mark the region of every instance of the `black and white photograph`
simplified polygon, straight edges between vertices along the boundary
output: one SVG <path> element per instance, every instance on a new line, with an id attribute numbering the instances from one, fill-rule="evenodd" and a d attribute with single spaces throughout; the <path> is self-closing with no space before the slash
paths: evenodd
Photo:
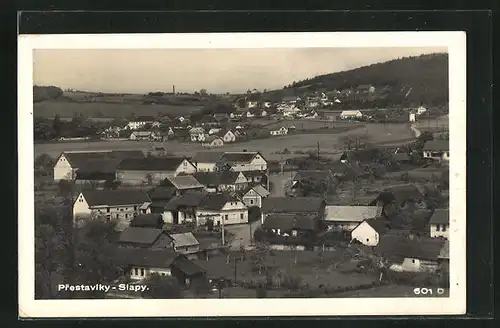
<path id="1" fill-rule="evenodd" d="M 53 35 L 19 38 L 19 192 L 24 200 L 19 210 L 19 270 L 20 314 L 27 316 L 214 316 L 279 315 L 465 314 L 465 53 L 465 34 L 458 32 L 253 33 L 134 35 Z M 116 302 L 125 299 L 135 303 L 125 307 Z"/>

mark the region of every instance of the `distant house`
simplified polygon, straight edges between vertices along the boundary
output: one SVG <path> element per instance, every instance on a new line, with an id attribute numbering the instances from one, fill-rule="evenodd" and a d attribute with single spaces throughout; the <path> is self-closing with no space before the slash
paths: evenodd
<path id="1" fill-rule="evenodd" d="M 175 189 L 175 194 L 180 195 L 188 191 L 201 191 L 205 190 L 205 186 L 198 181 L 193 175 L 180 175 L 176 176 L 172 176 L 168 177 L 162 182 L 162 186 L 167 187 L 171 187 Z M 192 173 L 196 175 L 196 172 Z"/>
<path id="2" fill-rule="evenodd" d="M 142 128 L 147 125 L 149 124 L 152 125 L 155 120 L 154 117 L 142 116 L 140 117 L 138 117 L 128 122 L 127 127 L 128 129 L 132 130 L 136 130 Z"/>
<path id="3" fill-rule="evenodd" d="M 339 231 L 351 231 L 357 227 L 360 223 L 366 220 L 376 218 L 378 210 L 376 206 L 337 206 L 327 205 L 325 211 L 325 220 L 328 230 Z"/>
<path id="4" fill-rule="evenodd" d="M 116 242 L 117 245 L 121 247 L 149 248 L 170 249 L 172 248 L 172 242 L 170 237 L 166 234 L 164 230 L 155 228 L 143 227 L 126 227 L 120 234 Z"/>
<path id="5" fill-rule="evenodd" d="M 400 235 L 388 235 L 381 238 L 380 242 L 374 249 L 375 254 L 384 258 L 390 263 L 389 270 L 400 272 L 434 272 L 438 269 L 440 264 L 442 251 L 446 243 L 446 239 L 418 237 L 409 234 L 408 236 Z"/>
<path id="6" fill-rule="evenodd" d="M 199 152 L 192 158 L 192 162 L 196 167 L 198 172 L 212 172 L 216 170 L 216 165 L 222 157 L 224 153 L 222 152 Z"/>
<path id="7" fill-rule="evenodd" d="M 220 160 L 219 164 L 227 165 L 234 171 L 240 172 L 249 171 L 263 171 L 267 170 L 267 160 L 258 152 L 250 152 L 245 151 L 241 152 L 225 152 L 222 156 Z"/>
<path id="8" fill-rule="evenodd" d="M 442 237 L 449 240 L 449 209 L 436 209 L 432 215 L 429 222 L 430 230 L 430 237 Z"/>
<path id="9" fill-rule="evenodd" d="M 249 185 L 261 184 L 267 181 L 267 179 L 266 172 L 258 170 L 254 170 L 256 171 L 242 171 L 243 175 L 245 176 L 247 180 Z"/>
<path id="10" fill-rule="evenodd" d="M 216 148 L 221 147 L 225 144 L 224 143 L 223 139 L 217 136 L 209 136 L 205 138 L 206 139 L 202 142 L 202 146 L 204 147 L 211 148 Z"/>
<path id="11" fill-rule="evenodd" d="M 246 107 L 249 108 L 256 108 L 258 105 L 258 101 L 247 101 L 246 103 Z"/>
<path id="12" fill-rule="evenodd" d="M 198 172 L 194 174 L 195 179 L 206 187 L 207 191 L 214 192 L 231 191 L 244 190 L 248 185 L 248 181 L 243 172 L 227 171 L 219 171 L 217 172 Z"/>
<path id="13" fill-rule="evenodd" d="M 424 145 L 423 149 L 423 158 L 442 162 L 446 162 L 450 160 L 449 141 L 447 140 L 435 140 L 431 141 L 427 141 Z"/>
<path id="14" fill-rule="evenodd" d="M 236 141 L 236 137 L 234 133 L 230 130 L 229 130 L 226 132 L 221 136 L 225 144 L 226 143 L 231 143 Z"/>
<path id="15" fill-rule="evenodd" d="M 247 111 L 246 113 L 246 117 L 248 118 L 252 118 L 256 116 L 255 111 Z"/>
<path id="16" fill-rule="evenodd" d="M 220 132 L 221 129 L 219 128 L 211 128 L 208 133 L 210 135 L 216 134 L 216 133 Z"/>
<path id="17" fill-rule="evenodd" d="M 151 205 L 151 211 L 154 213 L 161 213 L 165 223 L 179 224 L 188 223 L 196 223 L 196 210 L 207 194 L 206 192 L 194 191 L 190 192 L 186 192 L 179 196 L 174 197 L 167 202 L 156 202 Z"/>
<path id="18" fill-rule="evenodd" d="M 263 105 L 264 108 L 268 108 L 272 107 L 272 103 L 269 101 L 264 101 L 262 105 Z"/>
<path id="19" fill-rule="evenodd" d="M 203 142 L 205 139 L 205 130 L 201 127 L 194 127 L 189 130 L 190 138 L 192 142 Z"/>
<path id="20" fill-rule="evenodd" d="M 81 192 L 76 199 L 73 205 L 73 215 L 76 222 L 94 217 L 102 216 L 108 219 L 114 219 L 118 220 L 117 229 L 122 229 L 128 225 L 135 215 L 150 213 L 150 208 L 151 200 L 145 192 L 138 190 L 129 190 L 122 189 L 118 190 L 90 190 Z"/>
<path id="21" fill-rule="evenodd" d="M 263 223 L 266 217 L 272 214 L 307 216 L 312 216 L 320 220 L 324 220 L 325 210 L 325 202 L 322 198 L 316 197 L 267 197 L 262 200 L 262 214 L 261 223 Z"/>
<path id="22" fill-rule="evenodd" d="M 248 208 L 240 199 L 228 193 L 211 193 L 202 201 L 196 212 L 197 225 L 203 225 L 207 224 L 207 220 L 212 220 L 215 225 L 219 226 L 223 225 L 242 224 L 248 223 Z"/>
<path id="23" fill-rule="evenodd" d="M 340 110 L 333 110 L 323 109 L 321 110 L 320 111 L 320 116 L 327 120 L 334 121 L 338 120 L 342 111 Z"/>
<path id="24" fill-rule="evenodd" d="M 362 117 L 363 115 L 361 111 L 359 110 L 345 110 L 340 114 L 340 118 L 344 120 L 353 119 L 358 119 Z"/>
<path id="25" fill-rule="evenodd" d="M 98 173 L 111 173 L 109 164 L 111 163 L 114 172 L 119 163 L 126 158 L 144 158 L 144 153 L 141 151 L 97 151 L 91 152 L 85 151 L 81 152 L 77 151 L 63 151 L 58 158 L 54 167 L 54 180 L 74 180 L 76 177 L 76 173 L 79 169 L 83 169 L 81 173 L 89 173 L 93 174 Z M 101 164 L 102 166 L 102 171 L 98 169 Z"/>
<path id="26" fill-rule="evenodd" d="M 416 122 L 416 112 L 414 111 L 410 111 L 409 114 L 409 122 Z"/>
<path id="27" fill-rule="evenodd" d="M 148 214 L 140 214 L 134 217 L 130 223 L 130 227 L 147 228 L 162 229 L 162 228 L 164 224 L 161 214 L 157 213 L 150 213 Z"/>
<path id="28" fill-rule="evenodd" d="M 288 128 L 287 128 L 283 126 L 277 130 L 270 130 L 270 134 L 275 136 L 280 135 L 287 135 L 288 133 Z"/>
<path id="29" fill-rule="evenodd" d="M 365 220 L 358 224 L 351 232 L 351 240 L 355 240 L 366 246 L 377 246 L 380 240 L 380 236 L 387 232 L 389 229 L 389 224 L 386 220 L 379 218 L 375 219 L 371 219 Z"/>
<path id="30" fill-rule="evenodd" d="M 282 104 L 294 104 L 296 103 L 298 99 L 297 98 L 299 97 L 291 96 L 284 96 L 282 100 Z"/>
<path id="31" fill-rule="evenodd" d="M 75 183 L 80 185 L 93 184 L 101 184 L 107 181 L 114 181 L 116 178 L 116 168 L 119 162 L 118 160 L 114 159 L 106 159 L 102 160 L 96 159 L 87 162 L 81 167 L 76 170 L 74 179 Z"/>
<path id="32" fill-rule="evenodd" d="M 190 232 L 186 233 L 171 234 L 168 236 L 172 239 L 173 249 L 180 254 L 190 254 L 198 252 L 200 244 L 193 234 Z"/>
<path id="33" fill-rule="evenodd" d="M 416 114 L 419 115 L 423 114 L 423 113 L 427 112 L 427 109 L 423 106 L 421 106 L 417 108 L 417 110 Z"/>
<path id="34" fill-rule="evenodd" d="M 249 207 L 256 206 L 260 208 L 262 207 L 262 199 L 268 197 L 270 194 L 270 192 L 260 185 L 255 185 L 257 186 L 250 187 L 247 191 L 243 193 L 242 199 L 246 206 Z"/>
<path id="35" fill-rule="evenodd" d="M 266 117 L 268 114 L 269 113 L 265 110 L 262 110 L 260 114 L 262 117 Z"/>
<path id="36" fill-rule="evenodd" d="M 169 176 L 177 176 L 180 174 L 191 174 L 196 172 L 196 167 L 187 159 L 183 157 L 150 157 L 146 158 L 138 159 L 133 158 L 124 160 L 118 165 L 117 172 L 117 179 L 122 182 L 122 184 L 134 185 L 153 184 L 158 184 Z"/>
<path id="37" fill-rule="evenodd" d="M 291 236 L 300 238 L 303 237 L 311 237 L 321 230 L 321 227 L 318 220 L 313 216 L 296 215 L 278 214 L 269 214 L 265 219 L 262 225 L 262 229 L 267 232 L 279 236 L 285 236 L 283 237 Z"/>
<path id="38" fill-rule="evenodd" d="M 131 140 L 137 141 L 144 140 L 159 140 L 159 137 L 155 132 L 151 131 L 136 131 L 132 132 L 129 138 Z"/>
<path id="39" fill-rule="evenodd" d="M 113 261 L 120 266 L 125 266 L 126 275 L 131 279 L 137 281 L 143 280 L 147 278 L 152 274 L 155 274 L 163 276 L 172 276 L 171 266 L 179 255 L 178 253 L 168 249 L 162 250 L 158 250 L 135 248 L 117 248 L 114 252 Z"/>

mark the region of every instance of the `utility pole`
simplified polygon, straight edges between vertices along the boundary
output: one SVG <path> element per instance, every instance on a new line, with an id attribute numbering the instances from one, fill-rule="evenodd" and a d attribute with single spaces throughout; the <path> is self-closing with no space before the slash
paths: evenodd
<path id="1" fill-rule="evenodd" d="M 318 161 L 319 163 L 320 153 L 320 144 L 318 140 L 317 145 L 317 155 Z"/>
<path id="2" fill-rule="evenodd" d="M 269 192 L 270 188 L 270 176 L 269 169 L 266 170 L 267 189 Z"/>
<path id="3" fill-rule="evenodd" d="M 224 226 L 224 217 L 222 214 L 221 218 L 222 224 L 222 232 L 221 236 L 222 240 L 222 246 L 225 246 L 225 233 L 224 229 L 225 231 Z"/>

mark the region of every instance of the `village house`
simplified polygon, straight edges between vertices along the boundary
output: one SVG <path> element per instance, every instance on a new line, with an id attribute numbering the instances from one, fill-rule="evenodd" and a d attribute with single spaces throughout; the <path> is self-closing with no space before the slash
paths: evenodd
<path id="1" fill-rule="evenodd" d="M 149 140 L 159 140 L 159 137 L 155 132 L 151 131 L 135 131 L 130 134 L 129 139 L 134 141 Z"/>
<path id="2" fill-rule="evenodd" d="M 415 114 L 420 115 L 421 115 L 425 113 L 426 111 L 427 113 L 427 109 L 423 106 L 421 106 L 417 108 L 417 113 Z"/>
<path id="3" fill-rule="evenodd" d="M 362 118 L 363 115 L 361 111 L 359 110 L 345 110 L 340 114 L 340 118 L 343 120 L 355 119 L 359 119 Z"/>
<path id="4" fill-rule="evenodd" d="M 227 166 L 231 168 L 231 170 L 238 172 L 251 171 L 267 171 L 267 162 L 265 158 L 258 152 L 250 152 L 244 151 L 242 152 L 225 152 L 216 166 Z"/>
<path id="5" fill-rule="evenodd" d="M 341 110 L 323 109 L 322 108 L 319 113 L 321 117 L 322 117 L 326 120 L 332 121 L 336 121 L 340 118 L 340 114 L 343 112 Z"/>
<path id="6" fill-rule="evenodd" d="M 192 142 L 203 142 L 205 139 L 205 132 L 204 128 L 200 127 L 194 127 L 189 130 L 190 138 Z"/>
<path id="7" fill-rule="evenodd" d="M 435 237 L 442 237 L 449 240 L 449 209 L 436 209 L 432 215 L 429 222 L 430 230 L 430 236 L 434 238 Z"/>
<path id="8" fill-rule="evenodd" d="M 163 181 L 161 185 L 165 187 L 171 187 L 175 189 L 175 194 L 180 195 L 188 191 L 205 191 L 205 186 L 198 181 L 193 175 L 179 175 L 174 177 L 175 176 L 168 177 Z"/>
<path id="9" fill-rule="evenodd" d="M 83 220 L 95 217 L 104 217 L 107 219 L 114 219 L 118 220 L 117 229 L 120 230 L 129 225 L 135 215 L 150 213 L 150 208 L 151 200 L 145 192 L 138 190 L 131 190 L 121 189 L 119 190 L 90 190 L 81 192 L 73 203 L 73 216 L 76 223 L 78 224 Z"/>
<path id="10" fill-rule="evenodd" d="M 299 239 L 304 238 L 309 238 L 315 236 L 321 229 L 320 223 L 316 218 L 312 216 L 277 214 L 271 214 L 266 217 L 262 225 L 262 229 L 269 234 L 276 236 L 289 237 L 291 236 Z M 269 239 L 270 243 L 274 243 L 274 241 Z"/>
<path id="11" fill-rule="evenodd" d="M 108 164 L 109 166 L 110 162 L 116 171 L 116 167 L 124 158 L 144 158 L 144 153 L 141 151 L 119 151 L 105 150 L 103 151 L 95 151 L 91 152 L 85 151 L 63 151 L 57 159 L 53 169 L 54 181 L 65 180 L 74 180 L 76 177 L 76 172 L 81 168 L 83 169 L 82 173 L 86 172 L 89 173 L 102 173 L 100 172 L 95 172 L 97 161 L 102 164 L 106 161 L 106 173 L 110 173 Z"/>
<path id="12" fill-rule="evenodd" d="M 325 220 L 328 230 L 337 231 L 344 231 L 349 232 L 356 228 L 360 223 L 366 220 L 376 218 L 378 210 L 376 206 L 341 206 L 327 205 L 325 209 Z"/>
<path id="13" fill-rule="evenodd" d="M 287 135 L 288 133 L 288 128 L 287 128 L 283 126 L 277 130 L 270 130 L 270 134 L 274 136 L 281 135 Z"/>
<path id="14" fill-rule="evenodd" d="M 210 135 L 216 134 L 216 133 L 220 132 L 221 128 L 211 128 L 208 133 Z"/>
<path id="15" fill-rule="evenodd" d="M 284 117 L 292 117 L 298 114 L 300 114 L 301 110 L 298 107 L 285 105 L 286 106 L 280 106 L 278 109 L 282 114 Z"/>
<path id="16" fill-rule="evenodd" d="M 140 214 L 134 217 L 131 221 L 129 227 L 147 228 L 162 229 L 164 225 L 163 219 L 161 214 L 157 213 L 151 213 L 147 214 Z M 151 201 L 154 202 L 154 200 Z"/>
<path id="17" fill-rule="evenodd" d="M 240 199 L 228 193 L 211 193 L 202 201 L 196 212 L 197 225 L 207 225 L 207 220 L 211 220 L 217 226 L 224 225 L 243 224 L 248 223 L 248 208 Z"/>
<path id="18" fill-rule="evenodd" d="M 173 245 L 173 250 L 181 254 L 191 254 L 199 252 L 200 248 L 200 245 L 198 241 L 195 237 L 190 231 L 186 233 L 182 233 L 170 234 L 171 242 Z"/>
<path id="19" fill-rule="evenodd" d="M 147 185 L 158 184 L 169 176 L 177 176 L 180 174 L 191 174 L 196 172 L 196 168 L 187 158 L 181 157 L 149 157 L 140 159 L 132 158 L 123 160 L 118 166 L 117 171 L 117 178 L 123 185 Z"/>
<path id="20" fill-rule="evenodd" d="M 151 205 L 151 213 L 161 213 L 164 222 L 168 224 L 175 224 L 192 223 L 196 222 L 196 209 L 207 195 L 207 193 L 202 191 L 189 191 L 179 196 L 175 196 L 168 201 L 163 201 L 153 202 Z"/>
<path id="21" fill-rule="evenodd" d="M 356 241 L 366 246 L 377 246 L 380 240 L 382 235 L 386 233 L 389 229 L 389 222 L 381 218 L 371 218 L 363 221 L 356 226 L 351 232 L 351 242 Z"/>
<path id="22" fill-rule="evenodd" d="M 319 220 L 324 220 L 326 202 L 322 198 L 316 197 L 267 197 L 262 200 L 262 214 L 261 223 L 264 223 L 266 217 L 272 214 L 307 216 L 312 216 Z"/>
<path id="23" fill-rule="evenodd" d="M 262 104 L 263 107 L 266 108 L 270 108 L 272 107 L 272 103 L 269 101 L 264 101 Z"/>
<path id="24" fill-rule="evenodd" d="M 218 171 L 216 172 L 198 172 L 194 174 L 194 177 L 205 187 L 207 191 L 212 192 L 237 191 L 245 189 L 248 185 L 248 181 L 242 172 L 228 171 Z"/>
<path id="25" fill-rule="evenodd" d="M 140 248 L 163 249 L 172 249 L 172 241 L 165 231 L 161 229 L 145 227 L 133 227 L 129 226 L 122 231 L 115 243 L 120 247 Z"/>
<path id="26" fill-rule="evenodd" d="M 206 139 L 202 142 L 202 146 L 208 148 L 216 148 L 221 147 L 225 144 L 224 143 L 223 139 L 217 136 L 213 135 L 205 138 Z"/>
<path id="27" fill-rule="evenodd" d="M 263 117 L 267 117 L 268 113 L 264 108 L 260 113 L 260 116 Z"/>
<path id="28" fill-rule="evenodd" d="M 106 182 L 110 182 L 116 180 L 116 168 L 120 161 L 114 160 L 107 160 L 109 159 L 99 160 L 90 160 L 81 167 L 76 170 L 74 182 L 81 186 L 87 186 L 98 187 L 102 186 Z"/>
<path id="29" fill-rule="evenodd" d="M 409 122 L 416 122 L 416 118 L 417 114 L 416 112 L 412 110 L 412 111 L 409 112 Z"/>
<path id="30" fill-rule="evenodd" d="M 250 100 L 246 102 L 246 107 L 249 108 L 256 108 L 258 105 L 258 101 L 250 101 Z"/>
<path id="31" fill-rule="evenodd" d="M 219 131 L 218 135 L 223 138 L 224 143 L 231 143 L 236 141 L 236 137 L 234 133 L 230 130 L 228 130 L 228 131 L 224 133 L 220 133 Z"/>
<path id="32" fill-rule="evenodd" d="M 176 196 L 177 191 L 175 187 L 171 187 L 161 186 L 162 185 L 154 187 L 147 191 L 148 195 L 154 204 L 154 202 L 167 202 L 175 196 Z"/>
<path id="33" fill-rule="evenodd" d="M 213 116 L 209 115 L 206 115 L 201 118 L 201 125 L 204 127 L 216 127 L 220 124 L 219 123 Z"/>
<path id="34" fill-rule="evenodd" d="M 220 160 L 224 152 L 197 152 L 192 159 L 193 164 L 196 166 L 198 172 L 212 172 L 216 171 L 216 165 Z"/>
<path id="35" fill-rule="evenodd" d="M 132 280 L 139 281 L 148 278 L 151 274 L 155 274 L 163 276 L 172 276 L 171 267 L 179 254 L 170 249 L 158 250 L 139 248 L 127 248 L 117 247 L 114 252 L 113 261 L 117 264 L 125 267 L 125 275 Z"/>
<path id="36" fill-rule="evenodd" d="M 128 122 L 127 127 L 128 129 L 133 130 L 137 130 L 142 128 L 146 126 L 147 125 L 152 125 L 155 120 L 154 117 L 142 116 L 140 117 L 134 118 L 134 119 Z"/>
<path id="37" fill-rule="evenodd" d="M 389 270 L 400 272 L 434 272 L 440 267 L 440 257 L 442 250 L 445 245 L 445 240 L 425 237 L 418 237 L 411 234 L 407 235 L 388 235 L 381 238 L 380 242 L 374 249 L 374 253 L 386 259 L 389 264 Z"/>
<path id="38" fill-rule="evenodd" d="M 251 207 L 256 206 L 260 208 L 262 207 L 262 199 L 268 197 L 270 194 L 270 192 L 260 185 L 256 185 L 251 187 L 243 193 L 242 198 L 243 201 L 247 207 Z"/>
<path id="39" fill-rule="evenodd" d="M 427 141 L 424 145 L 423 149 L 423 158 L 441 162 L 448 162 L 450 159 L 449 144 L 449 140 L 435 140 L 431 141 Z"/>
<path id="40" fill-rule="evenodd" d="M 242 171 L 243 175 L 245 176 L 247 180 L 249 185 L 253 186 L 259 184 L 265 185 L 267 182 L 267 177 L 266 172 L 265 172 L 258 170 L 254 170 L 256 171 Z"/>
<path id="41" fill-rule="evenodd" d="M 250 110 L 246 112 L 246 116 L 247 118 L 251 118 L 255 117 L 257 112 L 254 110 Z"/>

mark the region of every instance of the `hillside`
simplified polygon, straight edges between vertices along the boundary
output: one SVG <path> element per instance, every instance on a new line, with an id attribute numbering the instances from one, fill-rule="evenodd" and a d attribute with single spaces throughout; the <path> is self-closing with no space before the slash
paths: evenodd
<path id="1" fill-rule="evenodd" d="M 448 54 L 442 53 L 402 58 L 345 71 L 318 76 L 301 81 L 295 82 L 281 90 L 277 90 L 273 92 L 289 95 L 299 95 L 310 92 L 355 89 L 361 85 L 373 85 L 377 91 L 372 100 L 368 99 L 368 103 L 378 103 L 383 106 L 422 103 L 433 106 L 445 105 L 448 101 Z"/>

